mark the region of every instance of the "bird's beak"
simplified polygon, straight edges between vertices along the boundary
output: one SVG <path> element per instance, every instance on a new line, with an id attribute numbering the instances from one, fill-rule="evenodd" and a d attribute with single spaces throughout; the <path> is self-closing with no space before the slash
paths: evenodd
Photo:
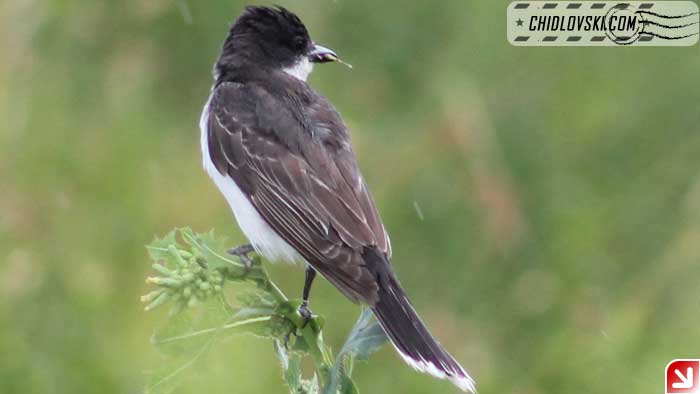
<path id="1" fill-rule="evenodd" d="M 314 48 L 312 50 L 308 55 L 309 60 L 314 63 L 324 63 L 329 62 L 338 61 L 339 59 L 336 53 L 332 50 L 317 44 L 314 44 Z"/>
<path id="2" fill-rule="evenodd" d="M 346 66 L 351 69 L 354 67 L 351 64 L 347 63 L 338 57 L 336 53 L 332 50 L 324 47 L 314 43 L 314 47 L 308 55 L 309 61 L 313 63 L 337 62 Z"/>

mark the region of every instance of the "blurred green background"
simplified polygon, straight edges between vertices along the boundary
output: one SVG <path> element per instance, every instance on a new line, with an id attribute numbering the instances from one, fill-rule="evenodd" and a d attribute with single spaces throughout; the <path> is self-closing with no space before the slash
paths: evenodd
<path id="1" fill-rule="evenodd" d="M 679 48 L 515 48 L 506 43 L 506 2 L 447 1 L 411 2 L 364 0 L 278 1 L 301 15 L 315 40 L 337 50 L 355 69 L 334 65 L 318 66 L 309 82 L 333 101 L 350 127 L 360 163 L 393 240 L 395 270 L 433 332 L 476 378 L 480 393 L 596 393 L 600 392 L 661 393 L 664 365 L 673 358 L 700 356 L 700 57 L 698 46 Z M 148 290 L 143 280 L 150 270 L 144 244 L 175 226 L 188 225 L 201 232 L 213 227 L 236 243 L 244 241 L 225 202 L 201 168 L 198 120 L 211 83 L 211 68 L 228 26 L 243 8 L 240 2 L 175 0 L 93 1 L 6 0 L 0 4 L 0 393 L 139 393 L 150 370 L 161 358 L 148 342 L 153 329 L 165 320 L 165 311 L 145 312 L 137 297 Z M 286 393 L 270 342 L 239 336 L 214 350 L 189 376 L 180 393 Z M 388 346 L 356 369 L 357 382 L 364 393 L 457 392 L 450 385 L 411 371 Z M 337 348 L 360 310 L 321 280 L 312 293 L 312 310 L 327 317 L 326 340 Z M 272 266 L 272 275 L 289 295 L 299 296 L 304 275 L 297 267 Z"/>

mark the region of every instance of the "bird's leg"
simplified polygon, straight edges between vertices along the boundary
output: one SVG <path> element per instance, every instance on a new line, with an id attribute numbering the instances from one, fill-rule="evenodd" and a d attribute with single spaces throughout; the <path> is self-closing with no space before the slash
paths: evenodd
<path id="1" fill-rule="evenodd" d="M 305 276 L 305 282 L 303 290 L 302 301 L 299 307 L 298 311 L 304 320 L 302 328 L 310 321 L 312 317 L 312 313 L 308 307 L 308 302 L 311 286 L 316 275 L 316 271 L 309 265 L 307 265 Z"/>
<path id="2" fill-rule="evenodd" d="M 226 251 L 231 255 L 235 256 L 241 259 L 245 267 L 245 271 L 246 273 L 251 269 L 252 265 L 252 260 L 247 255 L 255 250 L 251 244 L 245 244 L 233 248 Z"/>

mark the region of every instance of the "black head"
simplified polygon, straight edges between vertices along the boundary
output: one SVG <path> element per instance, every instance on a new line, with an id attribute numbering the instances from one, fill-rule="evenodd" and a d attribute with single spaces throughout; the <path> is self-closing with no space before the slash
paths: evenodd
<path id="1" fill-rule="evenodd" d="M 306 28 L 299 18 L 292 12 L 280 6 L 274 7 L 248 6 L 233 24 L 223 46 L 222 51 L 216 65 L 217 73 L 225 72 L 227 69 L 246 66 L 282 68 L 292 68 L 302 63 L 314 62 L 319 63 L 338 60 L 334 52 L 328 49 L 317 45 L 312 41 Z"/>

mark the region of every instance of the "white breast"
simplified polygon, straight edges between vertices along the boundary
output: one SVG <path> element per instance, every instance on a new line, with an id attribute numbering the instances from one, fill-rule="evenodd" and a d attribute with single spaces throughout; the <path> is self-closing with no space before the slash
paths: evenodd
<path id="1" fill-rule="evenodd" d="M 255 249 L 267 259 L 271 261 L 282 260 L 292 263 L 303 260 L 296 250 L 278 235 L 261 216 L 230 176 L 223 175 L 217 170 L 209 155 L 208 134 L 208 124 L 210 97 L 204 107 L 200 120 L 201 140 L 201 146 L 204 168 L 224 196 L 232 210 L 240 228 Z"/>

